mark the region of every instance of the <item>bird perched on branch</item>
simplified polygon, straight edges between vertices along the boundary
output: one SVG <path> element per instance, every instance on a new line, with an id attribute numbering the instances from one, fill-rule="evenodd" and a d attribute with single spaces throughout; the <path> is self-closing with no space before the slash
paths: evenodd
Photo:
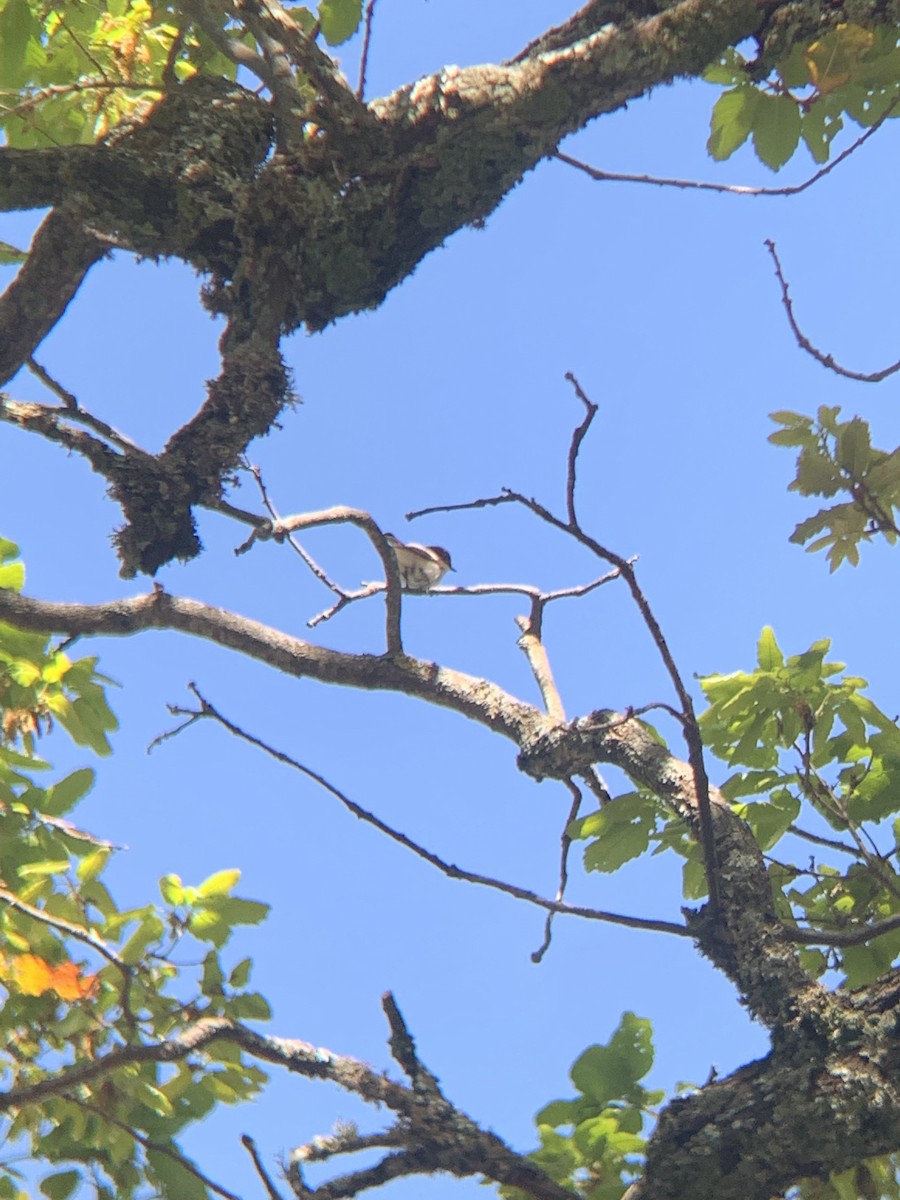
<path id="1" fill-rule="evenodd" d="M 401 586 L 407 591 L 425 591 L 438 584 L 446 573 L 454 570 L 449 552 L 444 548 L 437 546 L 427 546 L 416 543 L 403 543 L 391 533 L 385 533 L 385 537 L 393 550 L 398 564 Z"/>

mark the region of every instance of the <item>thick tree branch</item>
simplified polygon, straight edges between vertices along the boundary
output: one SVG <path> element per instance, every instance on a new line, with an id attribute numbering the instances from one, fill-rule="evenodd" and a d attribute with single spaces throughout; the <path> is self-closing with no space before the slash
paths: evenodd
<path id="1" fill-rule="evenodd" d="M 291 675 L 370 690 L 396 690 L 455 711 L 510 739 L 520 748 L 519 767 L 534 778 L 550 777 L 562 780 L 591 773 L 596 762 L 613 763 L 700 829 L 695 770 L 675 757 L 634 718 L 603 710 L 561 725 L 490 682 L 407 656 L 354 655 L 313 645 L 243 617 L 187 599 L 169 596 L 160 589 L 150 595 L 99 605 L 57 604 L 29 599 L 10 591 L 0 591 L 0 619 L 22 628 L 77 634 L 127 634 L 150 628 L 178 629 L 250 656 Z M 810 980 L 797 961 L 794 948 L 775 913 L 769 880 L 759 847 L 749 830 L 714 789 L 709 798 L 720 889 L 721 914 L 708 911 L 695 915 L 688 926 L 704 951 L 737 985 L 752 1011 L 769 1027 L 783 1027 L 797 1018 L 798 1004 L 828 1006 L 828 993 Z"/>
<path id="2" fill-rule="evenodd" d="M 4 387 L 35 352 L 38 346 L 62 316 L 92 265 L 108 252 L 104 243 L 85 231 L 80 221 L 64 211 L 53 211 L 45 219 L 35 235 L 29 254 L 15 279 L 0 298 L 0 388 Z"/>
<path id="3" fill-rule="evenodd" d="M 45 631 L 55 630 L 72 636 L 98 634 L 127 635 L 146 629 L 176 629 L 204 638 L 265 663 L 289 675 L 371 690 L 401 691 L 455 711 L 512 740 L 518 746 L 527 745 L 553 724 L 541 712 L 488 681 L 409 656 L 355 655 L 316 646 L 245 617 L 189 599 L 174 597 L 159 589 L 147 595 L 98 605 L 60 604 L 29 599 L 11 591 L 0 589 L 0 618 L 20 628 Z"/>
<path id="4" fill-rule="evenodd" d="M 215 1041 L 230 1041 L 251 1056 L 307 1078 L 330 1081 L 370 1103 L 390 1108 L 400 1120 L 396 1128 L 403 1132 L 403 1144 L 409 1148 L 406 1174 L 443 1170 L 462 1177 L 478 1173 L 496 1181 L 521 1188 L 538 1200 L 571 1200 L 571 1193 L 556 1184 L 532 1163 L 509 1148 L 497 1135 L 483 1129 L 444 1098 L 436 1088 L 424 1090 L 395 1083 L 366 1064 L 298 1040 L 261 1035 L 243 1025 L 223 1018 L 202 1020 L 181 1033 L 160 1042 L 120 1047 L 95 1060 L 66 1068 L 39 1081 L 11 1088 L 0 1094 L 0 1112 L 16 1110 L 93 1084 L 132 1064 L 178 1062 L 196 1054 Z M 354 1191 L 327 1191 L 327 1185 L 321 1195 L 353 1195 Z M 419 1163 L 414 1171 L 408 1169 L 412 1163 Z"/>

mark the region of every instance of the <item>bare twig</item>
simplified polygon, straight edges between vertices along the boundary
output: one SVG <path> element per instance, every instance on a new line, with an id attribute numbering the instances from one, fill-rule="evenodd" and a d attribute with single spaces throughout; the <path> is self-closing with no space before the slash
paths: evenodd
<path id="1" fill-rule="evenodd" d="M 567 512 L 570 526 L 578 527 L 575 504 L 577 459 L 581 444 L 598 410 L 598 406 L 587 398 L 574 374 L 568 371 L 564 377 L 572 384 L 577 396 L 585 406 L 586 414 L 583 421 L 573 432 L 568 454 L 567 469 L 566 500 Z"/>
<path id="2" fill-rule="evenodd" d="M 237 65 L 251 72 L 274 94 L 276 85 L 271 67 L 267 61 L 238 38 L 229 36 L 222 28 L 221 21 L 204 0 L 185 0 L 183 7 L 187 15 L 200 26 L 220 52 Z"/>
<path id="3" fill-rule="evenodd" d="M 60 418 L 81 424 L 91 429 L 125 452 L 140 454 L 149 458 L 150 455 L 129 438 L 102 420 L 84 409 L 79 403 L 76 396 L 50 375 L 48 371 L 31 356 L 25 361 L 30 371 L 52 392 L 62 401 L 64 411 L 43 406 L 45 412 Z"/>
<path id="4" fill-rule="evenodd" d="M 240 727 L 220 713 L 199 691 L 194 683 L 189 687 L 202 705 L 199 713 L 170 706 L 171 711 L 191 718 L 168 736 L 172 736 L 201 717 L 212 718 L 235 736 L 260 749 L 276 760 L 300 772 L 332 795 L 357 818 L 372 826 L 435 867 L 449 878 L 461 880 L 496 890 L 546 910 L 614 924 L 689 937 L 690 933 L 685 926 L 662 920 L 623 915 L 547 899 L 527 889 L 460 868 L 447 862 L 351 799 L 322 775 Z"/>
<path id="5" fill-rule="evenodd" d="M 554 679 L 548 655 L 542 637 L 543 601 L 539 598 L 533 598 L 529 617 L 519 616 L 514 619 L 521 632 L 517 645 L 525 653 L 541 694 L 548 717 L 557 722 L 564 722 L 566 719 L 564 707 Z"/>
<path id="6" fill-rule="evenodd" d="M 789 828 L 789 832 L 812 843 L 850 854 L 854 857 L 858 856 L 857 849 L 838 840 L 823 836 L 803 829 L 793 823 Z"/>
<path id="7" fill-rule="evenodd" d="M 544 604 L 560 599 L 580 597 L 619 577 L 619 571 L 615 569 L 588 583 L 545 593 L 535 586 L 524 584 L 481 584 L 462 586 L 436 586 L 421 592 L 413 592 L 412 596 L 471 597 L 511 594 L 527 596 Z M 342 592 L 335 604 L 308 620 L 307 626 L 311 628 L 335 616 L 351 603 L 368 598 L 387 589 L 384 581 L 373 581 L 352 592 Z"/>
<path id="8" fill-rule="evenodd" d="M 710 908 L 715 912 L 719 906 L 717 863 L 710 806 L 710 787 L 704 759 L 702 741 L 691 696 L 682 678 L 658 621 L 637 580 L 633 559 L 627 559 L 611 550 L 586 533 L 577 522 L 574 503 L 575 471 L 578 449 L 596 410 L 570 372 L 567 377 L 588 410 L 586 418 L 574 432 L 569 451 L 567 479 L 567 520 L 560 519 L 536 500 L 507 488 L 497 497 L 482 498 L 461 504 L 434 506 L 408 515 L 408 519 L 439 511 L 456 511 L 493 506 L 505 502 L 519 503 L 540 519 L 570 536 L 615 568 L 624 579 L 673 685 L 681 707 L 678 717 L 682 725 L 694 782 L 696 804 L 708 883 Z"/>
<path id="9" fill-rule="evenodd" d="M 33 374 L 51 391 L 60 399 L 66 409 L 77 411 L 80 407 L 76 397 L 59 383 L 35 360 L 33 356 L 28 356 L 26 364 Z"/>
<path id="10" fill-rule="evenodd" d="M 795 317 L 787 282 L 785 278 L 775 244 L 771 239 L 766 239 L 765 244 L 774 262 L 776 275 L 781 287 L 782 301 L 790 327 L 799 346 L 825 367 L 843 377 L 862 382 L 877 383 L 900 370 L 900 360 L 881 370 L 870 373 L 862 373 L 850 370 L 837 363 L 831 354 L 827 354 L 813 345 L 800 328 Z"/>
<path id="11" fill-rule="evenodd" d="M 385 571 L 386 627 L 387 653 L 394 655 L 403 654 L 401 628 L 401 586 L 397 559 L 380 528 L 367 512 L 345 506 L 336 506 L 330 509 L 294 515 L 256 527 L 247 542 L 235 552 L 244 552 L 256 541 L 272 538 L 280 543 L 295 530 L 318 527 L 323 525 L 347 523 L 355 525 L 366 533 L 380 557 Z M 343 591 L 335 585 L 326 584 L 341 596 Z M 326 583 L 327 578 L 322 571 L 320 578 Z M 320 614 L 316 623 L 326 618 Z M 321 568 L 310 567 L 318 572 Z M 300 552 L 306 558 L 305 552 Z"/>
<path id="12" fill-rule="evenodd" d="M 591 770 L 580 776 L 601 807 L 610 802 L 612 798 L 605 782 L 594 767 Z"/>
<path id="13" fill-rule="evenodd" d="M 359 73 L 359 80 L 356 95 L 358 100 L 363 101 L 365 91 L 366 77 L 374 12 L 377 0 L 367 0 L 364 18 L 364 31 Z"/>
<path id="14" fill-rule="evenodd" d="M 335 583 L 296 539 L 289 535 L 285 539 L 319 581 L 338 596 L 343 603 L 349 602 L 344 598 L 348 595 L 339 585 Z M 264 505 L 269 513 L 273 524 L 273 529 L 280 524 L 281 519 L 270 497 L 259 467 L 245 462 L 245 469 L 250 473 L 257 485 Z M 320 617 L 308 623 L 310 628 L 324 618 Z M 235 553 L 241 553 L 243 548 L 239 548 Z"/>
<path id="15" fill-rule="evenodd" d="M 561 850 L 559 884 L 556 897 L 557 903 L 563 900 L 568 880 L 568 856 L 572 840 L 568 832 L 571 823 L 577 818 L 583 796 L 573 780 L 569 778 L 566 782 L 573 797 L 572 802 L 561 836 Z M 553 919 L 556 913 L 549 911 L 545 920 L 544 938 L 542 944 L 531 956 L 532 962 L 540 963 L 551 943 Z"/>
<path id="16" fill-rule="evenodd" d="M 744 196 L 788 197 L 802 193 L 831 172 L 871 138 L 892 113 L 899 101 L 895 100 L 874 124 L 830 162 L 800 184 L 780 187 L 759 187 L 646 175 L 602 171 L 557 150 L 553 156 L 562 162 L 579 170 L 598 182 L 620 182 L 646 184 L 683 189 L 692 189 Z"/>
<path id="17" fill-rule="evenodd" d="M 248 1152 L 270 1200 L 284 1200 L 275 1186 L 265 1167 L 253 1138 L 247 1134 L 241 1136 L 241 1143 Z"/>

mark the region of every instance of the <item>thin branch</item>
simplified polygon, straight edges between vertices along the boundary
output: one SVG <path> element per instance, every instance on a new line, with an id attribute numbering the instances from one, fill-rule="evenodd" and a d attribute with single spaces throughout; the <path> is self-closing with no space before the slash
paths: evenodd
<path id="1" fill-rule="evenodd" d="M 602 171 L 557 150 L 553 156 L 562 162 L 583 172 L 597 182 L 621 182 L 710 191 L 719 193 L 748 196 L 789 197 L 802 193 L 831 172 L 864 144 L 885 122 L 898 104 L 896 98 L 875 123 L 831 161 L 800 184 L 780 187 L 760 187 L 645 175 Z"/>
<path id="2" fill-rule="evenodd" d="M 263 8 L 238 0 L 237 7 L 242 21 L 256 40 L 270 71 L 270 89 L 277 122 L 277 150 L 282 153 L 291 153 L 303 146 L 305 111 L 308 106 L 298 86 L 286 48 L 280 37 L 276 36 L 271 15 Z"/>
<path id="3" fill-rule="evenodd" d="M 346 603 L 347 594 L 339 585 L 334 582 L 296 539 L 289 535 L 285 539 L 319 581 Z M 270 497 L 259 467 L 251 464 L 247 461 L 244 468 L 251 474 L 259 490 L 262 501 L 273 523 L 273 530 L 280 525 L 281 518 Z M 313 627 L 313 622 L 308 622 L 308 627 Z M 242 550 L 235 550 L 236 555 Z M 318 618 L 315 623 L 322 619 Z"/>
<path id="4" fill-rule="evenodd" d="M 582 795 L 574 780 L 569 779 L 565 781 L 571 792 L 573 799 L 561 836 L 561 848 L 559 884 L 556 897 L 557 903 L 563 900 L 568 880 L 568 856 L 572 840 L 567 830 L 578 815 L 582 799 Z M 536 964 L 540 963 L 550 945 L 552 936 L 552 924 L 555 913 L 551 911 L 546 916 L 543 944 L 531 955 L 532 962 Z"/>
<path id="5" fill-rule="evenodd" d="M 218 1184 L 202 1172 L 194 1163 L 171 1144 L 154 1140 L 142 1133 L 138 1129 L 103 1109 L 90 1103 L 76 1099 L 76 1103 L 87 1112 L 125 1132 L 144 1148 L 163 1155 L 175 1162 L 185 1171 L 196 1178 L 207 1188 L 225 1200 L 242 1200 L 239 1196 Z"/>
<path id="6" fill-rule="evenodd" d="M 452 504 L 430 506 L 422 509 L 409 512 L 405 514 L 405 520 L 411 521 L 430 514 L 472 510 L 518 502 L 513 494 L 504 491 L 501 495 Z"/>
<path id="7" fill-rule="evenodd" d="M 305 34 L 286 9 L 275 0 L 241 0 L 241 9 L 244 14 L 253 9 L 270 25 L 273 37 L 277 37 L 294 63 L 310 81 L 325 103 L 316 104 L 314 114 L 316 122 L 336 133 L 338 125 L 358 126 L 362 124 L 374 125 L 374 120 L 350 88 L 331 57 L 319 48 L 312 37 Z"/>
<path id="8" fill-rule="evenodd" d="M 83 943 L 101 955 L 118 968 L 127 976 L 131 974 L 132 969 L 95 931 L 88 929 L 29 904 L 4 887 L 0 887 L 0 901 L 9 907 L 45 925 L 69 936 Z"/>
<path id="9" fill-rule="evenodd" d="M 271 524 L 257 526 L 246 543 L 237 552 L 247 549 L 256 541 L 271 538 L 281 543 L 293 530 L 318 527 L 323 525 L 349 523 L 363 530 L 369 538 L 382 561 L 386 580 L 386 634 L 387 652 L 392 655 L 403 654 L 400 620 L 401 616 L 401 589 L 399 571 L 396 557 L 378 525 L 367 512 L 345 506 L 336 506 L 330 509 L 290 516 Z"/>
<path id="10" fill-rule="evenodd" d="M 179 24 L 171 41 L 160 78 L 165 89 L 170 92 L 178 83 L 175 65 L 184 47 L 188 29 Z"/>
<path id="11" fill-rule="evenodd" d="M 268 62 L 238 38 L 229 36 L 224 30 L 216 14 L 211 11 L 204 0 L 185 0 L 183 8 L 186 13 L 204 32 L 223 55 L 240 67 L 244 68 L 254 75 L 274 94 L 276 85 L 271 68 Z"/>
<path id="12" fill-rule="evenodd" d="M 572 384 L 577 396 L 585 406 L 586 414 L 582 422 L 573 432 L 568 454 L 567 467 L 566 504 L 569 522 L 572 527 L 578 527 L 575 504 L 577 458 L 582 443 L 598 410 L 598 406 L 587 398 L 574 374 L 570 370 L 564 377 Z"/>
<path id="13" fill-rule="evenodd" d="M 28 368 L 42 383 L 60 399 L 64 407 L 69 410 L 76 410 L 80 408 L 76 397 L 53 378 L 33 357 L 29 356 L 26 361 Z"/>
<path id="14" fill-rule="evenodd" d="M 525 653 L 542 697 L 547 715 L 553 721 L 563 723 L 566 719 L 564 707 L 554 679 L 548 655 L 542 637 L 543 604 L 540 598 L 533 598 L 530 615 L 516 617 L 515 622 L 521 632 L 517 645 Z"/>
<path id="15" fill-rule="evenodd" d="M 395 1124 L 388 1129 L 365 1135 L 360 1134 L 354 1124 L 338 1122 L 333 1133 L 326 1135 L 318 1135 L 311 1141 L 295 1148 L 290 1155 L 291 1161 L 305 1163 L 324 1162 L 339 1155 L 358 1152 L 364 1150 L 403 1146 L 408 1139 L 408 1133 Z"/>
<path id="16" fill-rule="evenodd" d="M 788 829 L 789 832 L 812 843 L 850 854 L 854 857 L 858 857 L 857 849 L 844 843 L 839 840 L 826 837 L 803 829 L 793 823 Z"/>
<path id="17" fill-rule="evenodd" d="M 360 63 L 358 87 L 356 93 L 357 99 L 362 102 L 364 97 L 372 28 L 374 12 L 377 0 L 367 0 L 364 18 L 364 35 Z"/>
<path id="18" fill-rule="evenodd" d="M 820 929 L 799 929 L 785 928 L 784 935 L 788 941 L 796 944 L 809 945 L 826 945 L 838 948 L 863 944 L 900 927 L 900 912 L 889 917 L 851 931 L 836 931 L 830 932 Z"/>
<path id="19" fill-rule="evenodd" d="M 388 991 L 382 995 L 382 1007 L 390 1027 L 391 1035 L 388 1043 L 393 1057 L 403 1070 L 416 1090 L 429 1092 L 437 1098 L 443 1096 L 436 1077 L 424 1065 L 418 1056 L 413 1038 L 392 993 Z"/>
<path id="20" fill-rule="evenodd" d="M 717 875 L 718 871 L 710 806 L 709 781 L 705 765 L 702 743 L 692 701 L 658 621 L 638 582 L 632 563 L 604 546 L 578 527 L 565 523 L 536 501 L 518 493 L 506 492 L 540 518 L 569 535 L 617 568 L 624 579 L 646 627 L 659 653 L 682 707 L 680 716 L 688 752 L 688 760 L 694 777 L 695 791 L 709 892 L 709 903 L 714 912 L 719 904 Z"/>
<path id="21" fill-rule="evenodd" d="M 29 369 L 47 388 L 61 400 L 64 410 L 42 405 L 38 406 L 50 417 L 79 423 L 91 429 L 125 452 L 143 455 L 148 459 L 153 457 L 133 441 L 110 425 L 86 410 L 79 404 L 77 397 L 56 380 L 48 371 L 31 356 L 25 361 Z"/>
<path id="22" fill-rule="evenodd" d="M 685 926 L 662 920 L 629 916 L 547 899 L 528 889 L 460 868 L 447 862 L 354 801 L 319 773 L 238 726 L 223 715 L 201 694 L 194 683 L 189 687 L 201 704 L 201 711 L 195 712 L 171 706 L 171 711 L 191 718 L 168 736 L 172 736 L 201 717 L 212 718 L 235 736 L 258 748 L 276 760 L 300 772 L 332 795 L 355 816 L 426 861 L 450 878 L 465 881 L 499 891 L 548 911 L 635 928 L 692 937 Z"/>
<path id="23" fill-rule="evenodd" d="M 870 373 L 862 373 L 850 370 L 837 363 L 831 354 L 827 354 L 813 345 L 800 328 L 795 317 L 787 282 L 785 278 L 775 244 L 770 238 L 764 242 L 775 264 L 775 272 L 781 288 L 782 300 L 790 327 L 799 346 L 825 367 L 843 377 L 862 382 L 877 383 L 900 370 L 900 360 L 881 370 Z"/>
<path id="24" fill-rule="evenodd" d="M 275 1186 L 263 1163 L 254 1140 L 250 1135 L 244 1134 L 241 1138 L 241 1143 L 248 1152 L 270 1200 L 284 1200 Z"/>
<path id="25" fill-rule="evenodd" d="M 578 598 L 619 577 L 620 572 L 616 568 L 585 584 L 543 593 L 537 586 L 522 584 L 481 584 L 462 586 L 436 586 L 421 592 L 405 593 L 414 597 L 427 596 L 454 597 L 479 597 L 489 595 L 523 595 L 546 604 L 559 599 Z M 386 584 L 382 581 L 373 581 L 354 591 L 341 593 L 336 603 L 307 621 L 307 626 L 311 628 L 335 616 L 351 603 L 366 599 L 385 590 Z"/>
<path id="26" fill-rule="evenodd" d="M 573 434 L 568 457 L 567 486 L 567 520 L 562 520 L 534 499 L 505 487 L 500 497 L 482 498 L 462 504 L 432 507 L 409 515 L 408 519 L 439 511 L 454 511 L 492 506 L 507 501 L 521 504 L 540 519 L 572 537 L 616 569 L 625 580 L 636 606 L 664 664 L 681 706 L 680 720 L 688 752 L 688 760 L 694 780 L 695 798 L 709 892 L 709 904 L 713 913 L 719 908 L 718 868 L 710 803 L 710 785 L 704 758 L 702 741 L 691 696 L 682 678 L 658 621 L 637 580 L 633 559 L 627 559 L 609 549 L 584 532 L 576 519 L 574 499 L 576 461 L 579 447 L 596 411 L 573 375 L 569 372 L 566 377 L 574 386 L 577 394 L 587 408 L 587 416 Z"/>

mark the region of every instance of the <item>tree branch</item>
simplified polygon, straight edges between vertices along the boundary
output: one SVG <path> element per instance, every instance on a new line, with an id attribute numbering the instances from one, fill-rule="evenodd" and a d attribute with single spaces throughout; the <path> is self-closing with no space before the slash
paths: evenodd
<path id="1" fill-rule="evenodd" d="M 35 352 L 38 346 L 62 316 L 92 266 L 109 252 L 105 244 L 85 231 L 80 221 L 63 211 L 54 210 L 46 217 L 35 235 L 27 258 L 16 277 L 0 299 L 0 388 L 4 387 Z"/>
<path id="2" fill-rule="evenodd" d="M 900 360 L 880 370 L 870 373 L 860 373 L 841 366 L 832 356 L 816 348 L 802 331 L 797 323 L 787 283 L 775 244 L 771 239 L 767 239 L 765 244 L 774 262 L 776 275 L 781 289 L 782 301 L 790 327 L 798 345 L 826 368 L 843 377 L 862 382 L 878 383 L 900 370 Z"/>

